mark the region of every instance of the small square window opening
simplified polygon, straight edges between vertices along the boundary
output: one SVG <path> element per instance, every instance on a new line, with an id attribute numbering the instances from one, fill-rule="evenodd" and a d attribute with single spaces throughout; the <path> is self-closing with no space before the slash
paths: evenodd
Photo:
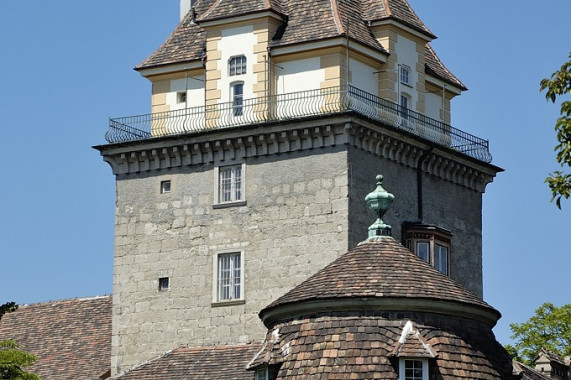
<path id="1" fill-rule="evenodd" d="M 160 188 L 160 192 L 161 194 L 170 193 L 171 191 L 171 181 L 169 180 L 165 180 L 167 181 L 161 181 Z"/>
<path id="2" fill-rule="evenodd" d="M 182 92 L 177 92 L 177 103 L 186 103 L 187 99 L 187 95 L 186 91 L 180 91 Z"/>
<path id="3" fill-rule="evenodd" d="M 159 282 L 158 280 L 159 286 L 159 291 L 166 291 L 170 289 L 170 282 L 168 277 L 162 277 L 164 278 L 159 278 Z"/>

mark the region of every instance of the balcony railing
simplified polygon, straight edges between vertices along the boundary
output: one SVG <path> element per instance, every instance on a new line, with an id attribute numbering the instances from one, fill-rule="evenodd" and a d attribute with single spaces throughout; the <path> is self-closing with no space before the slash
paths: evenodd
<path id="1" fill-rule="evenodd" d="M 244 100 L 239 104 L 232 102 L 143 115 L 111 119 L 105 138 L 110 143 L 133 141 L 165 136 L 269 122 L 283 121 L 348 112 L 354 112 L 396 129 L 404 131 L 485 162 L 491 162 L 488 141 L 477 137 L 439 121 L 409 110 L 395 103 L 378 97 L 353 87 L 343 88 L 338 87 L 298 92 L 266 97 Z"/>

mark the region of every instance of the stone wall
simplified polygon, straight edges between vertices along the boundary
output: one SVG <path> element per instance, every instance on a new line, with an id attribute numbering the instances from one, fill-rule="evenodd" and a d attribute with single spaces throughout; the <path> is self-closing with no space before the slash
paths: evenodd
<path id="1" fill-rule="evenodd" d="M 339 147 L 325 150 L 246 159 L 245 176 L 246 206 L 214 208 L 214 163 L 134 175 L 118 175 L 117 193 L 114 294 L 113 353 L 113 366 L 120 372 L 178 346 L 244 342 L 264 338 L 264 329 L 257 315 L 261 309 L 347 250 L 348 189 L 345 151 Z M 245 259 L 245 301 L 228 305 L 213 303 L 214 253 L 221 251 L 242 251 Z M 158 279 L 162 277 L 170 277 L 170 290 L 159 292 Z M 160 181 L 171 180 L 171 193 L 160 194 Z"/>
<path id="2" fill-rule="evenodd" d="M 482 193 L 428 173 L 422 169 L 422 196 L 423 222 L 449 230 L 452 234 L 450 257 L 450 277 L 481 297 L 483 293 L 482 282 Z M 383 187 L 389 192 L 395 195 L 395 200 L 383 220 L 392 227 L 393 237 L 401 242 L 402 225 L 403 221 L 419 221 L 417 169 L 394 161 L 385 159 L 359 149 L 349 149 L 349 153 L 350 219 L 349 235 L 351 248 L 366 238 L 367 228 L 374 220 L 363 199 L 374 188 L 375 174 L 382 174 L 384 178 Z"/>

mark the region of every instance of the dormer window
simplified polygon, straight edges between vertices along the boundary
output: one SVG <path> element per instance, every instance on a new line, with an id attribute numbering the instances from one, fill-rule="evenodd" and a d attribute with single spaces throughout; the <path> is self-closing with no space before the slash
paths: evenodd
<path id="1" fill-rule="evenodd" d="M 399 363 L 399 380 L 428 380 L 428 360 L 410 359 L 401 359 Z"/>
<path id="2" fill-rule="evenodd" d="M 247 61 L 245 56 L 243 55 L 239 55 L 241 56 L 235 56 L 230 58 L 229 63 L 229 75 L 232 76 L 241 75 L 246 74 L 246 63 Z"/>
<path id="3" fill-rule="evenodd" d="M 411 81 L 410 68 L 406 66 L 400 66 L 400 82 L 403 84 L 411 86 Z"/>
<path id="4" fill-rule="evenodd" d="M 435 226 L 418 223 L 405 223 L 403 226 L 403 241 L 405 246 L 423 260 L 431 265 L 445 275 L 450 275 L 450 249 L 451 235 L 450 231 Z"/>

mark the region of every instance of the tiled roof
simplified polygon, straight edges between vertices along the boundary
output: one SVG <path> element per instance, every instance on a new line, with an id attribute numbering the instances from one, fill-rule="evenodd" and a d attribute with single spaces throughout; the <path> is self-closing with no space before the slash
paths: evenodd
<path id="1" fill-rule="evenodd" d="M 521 380 L 546 380 L 550 379 L 550 377 L 520 362 L 514 361 L 513 364 L 514 369 L 514 373 L 521 375 Z"/>
<path id="2" fill-rule="evenodd" d="M 447 69 L 438 57 L 431 46 L 427 43 L 425 50 L 425 70 L 427 74 L 432 75 L 442 80 L 462 89 L 463 90 L 467 90 L 467 87 L 455 76 Z"/>
<path id="3" fill-rule="evenodd" d="M 478 322 L 457 317 L 446 317 L 436 314 L 368 311 L 354 312 L 335 312 L 331 311 L 287 320 L 272 326 L 268 334 L 268 341 L 275 339 L 276 331 L 279 331 L 279 340 L 275 343 L 267 346 L 268 351 L 257 356 L 271 358 L 270 364 L 281 364 L 276 380 L 309 379 L 397 379 L 395 359 L 391 359 L 391 351 L 401 336 L 402 330 L 408 318 L 414 320 L 417 330 L 437 352 L 434 369 L 435 378 L 447 380 L 468 379 L 499 380 L 511 379 L 512 369 L 511 359 L 500 344 L 496 342 L 490 327 Z"/>
<path id="4" fill-rule="evenodd" d="M 37 356 L 38 361 L 28 370 L 41 376 L 43 380 L 75 380 L 99 378 L 110 371 L 111 361 L 111 326 L 112 304 L 110 296 L 82 299 L 75 299 L 20 306 L 17 311 L 4 315 L 0 321 L 0 340 L 11 339 L 19 343 L 20 348 Z"/>
<path id="5" fill-rule="evenodd" d="M 562 357 L 557 353 L 545 348 L 541 348 L 537 356 L 536 360 L 542 355 L 543 355 L 549 360 L 553 362 L 555 362 L 562 365 L 566 365 L 566 364 Z"/>
<path id="6" fill-rule="evenodd" d="M 387 53 L 386 51 L 373 36 L 362 17 L 363 0 L 328 0 L 323 4 L 317 4 L 313 1 L 301 0 L 289 0 L 284 2 L 284 8 L 288 16 L 287 25 L 278 39 L 274 39 L 271 46 L 281 46 L 347 36 L 376 50 Z"/>
<path id="7" fill-rule="evenodd" d="M 282 6 L 278 0 L 252 0 L 246 1 L 224 0 L 216 0 L 209 8 L 198 16 L 197 21 L 200 22 L 232 17 L 264 11 L 272 10 L 278 13 L 283 14 Z"/>
<path id="8" fill-rule="evenodd" d="M 375 298 L 405 298 L 438 300 L 473 305 L 496 313 L 499 319 L 499 313 L 478 297 L 419 258 L 391 237 L 387 237 L 377 241 L 365 242 L 345 254 L 272 303 L 260 312 L 260 316 L 270 309 L 284 305 L 316 300 Z"/>
<path id="9" fill-rule="evenodd" d="M 182 379 L 205 380 L 221 379 L 230 380 L 240 380 L 248 378 L 254 379 L 254 374 L 246 369 L 247 364 L 261 349 L 261 344 L 248 344 L 244 345 L 190 348 L 185 347 L 176 349 L 156 359 L 137 367 L 126 373 L 114 378 L 122 380 L 154 380 L 158 378 L 169 380 Z"/>
<path id="10" fill-rule="evenodd" d="M 196 24 L 192 22 L 191 12 L 189 12 L 167 39 L 158 49 L 136 67 L 136 69 L 140 69 L 154 67 L 171 64 L 188 62 L 202 59 L 205 51 L 206 43 L 206 35 L 203 29 Z"/>
<path id="11" fill-rule="evenodd" d="M 406 0 L 364 0 L 364 6 L 366 10 L 364 19 L 368 21 L 372 21 L 388 19 L 394 19 L 417 30 L 427 35 L 432 38 L 436 38 L 416 14 L 410 5 Z"/>
<path id="12" fill-rule="evenodd" d="M 195 7 L 197 22 L 206 21 L 270 10 L 287 16 L 287 24 L 273 39 L 271 46 L 281 46 L 347 36 L 380 52 L 386 53 L 386 51 L 373 36 L 367 25 L 368 21 L 387 19 L 394 19 L 432 37 L 434 37 L 414 12 L 406 0 L 322 0 L 318 3 L 306 0 L 257 0 L 246 2 L 240 2 L 228 0 L 198 0 Z M 192 11 L 190 11 L 164 43 L 159 48 L 135 68 L 142 69 L 176 63 L 180 63 L 202 59 L 205 48 L 205 32 L 200 26 L 191 22 Z"/>

